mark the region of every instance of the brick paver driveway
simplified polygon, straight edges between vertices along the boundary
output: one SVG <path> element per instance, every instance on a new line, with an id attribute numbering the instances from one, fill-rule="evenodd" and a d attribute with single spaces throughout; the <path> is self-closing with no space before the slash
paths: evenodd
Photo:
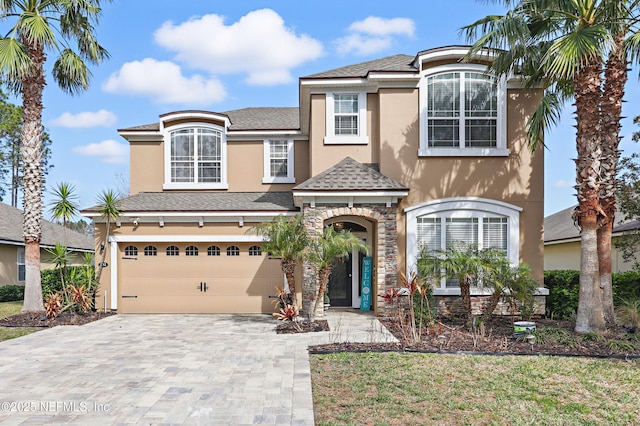
<path id="1" fill-rule="evenodd" d="M 307 346 L 310 337 L 302 335 L 276 335 L 274 319 L 266 315 L 245 316 L 225 315 L 117 315 L 83 326 L 58 327 L 0 343 L 0 422 L 8 424 L 274 424 L 313 425 L 313 411 Z"/>

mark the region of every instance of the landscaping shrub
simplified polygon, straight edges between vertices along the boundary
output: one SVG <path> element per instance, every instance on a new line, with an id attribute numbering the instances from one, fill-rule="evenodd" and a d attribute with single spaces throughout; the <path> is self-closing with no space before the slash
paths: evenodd
<path id="1" fill-rule="evenodd" d="M 49 295 L 63 290 L 62 282 L 61 281 L 59 271 L 55 269 L 41 270 L 41 278 L 43 298 L 46 299 Z M 87 266 L 69 266 L 65 268 L 65 279 L 68 284 L 73 284 L 77 286 L 85 285 L 88 288 L 90 288 L 87 278 Z M 93 277 L 94 271 L 93 266 L 90 270 L 91 277 Z"/>
<path id="2" fill-rule="evenodd" d="M 0 302 L 20 301 L 24 299 L 24 286 L 20 285 L 5 285 L 0 287 Z"/>
<path id="3" fill-rule="evenodd" d="M 546 315 L 556 319 L 568 319 L 577 311 L 579 295 L 579 271 L 573 270 L 552 270 L 544 272 L 544 286 L 549 289 L 549 295 L 546 300 Z"/>
<path id="4" fill-rule="evenodd" d="M 614 304 L 618 305 L 625 300 L 640 299 L 640 273 L 636 271 L 628 271 L 623 273 L 616 273 L 612 274 L 612 283 L 614 299 Z"/>
<path id="5" fill-rule="evenodd" d="M 544 272 L 544 281 L 545 287 L 549 289 L 549 295 L 546 301 L 547 310 L 545 315 L 557 319 L 569 319 L 577 310 L 579 295 L 579 271 L 575 270 L 552 270 Z M 616 306 L 620 305 L 622 301 L 629 300 L 640 299 L 640 273 L 635 271 L 628 271 L 623 273 L 612 273 L 612 279 L 613 293 Z"/>

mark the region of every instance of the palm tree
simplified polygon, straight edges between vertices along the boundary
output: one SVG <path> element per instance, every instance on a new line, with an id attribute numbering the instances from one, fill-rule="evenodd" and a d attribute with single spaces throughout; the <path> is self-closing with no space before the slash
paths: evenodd
<path id="1" fill-rule="evenodd" d="M 96 269 L 96 277 L 95 279 L 99 284 L 106 256 L 106 248 L 108 243 L 108 239 L 110 231 L 110 222 L 117 220 L 121 213 L 119 209 L 119 198 L 113 190 L 107 190 L 102 192 L 98 198 L 98 205 L 99 203 L 98 211 L 103 219 L 104 218 L 106 222 L 106 227 L 104 235 L 104 239 L 101 245 L 100 250 L 102 254 L 102 258 Z"/>
<path id="2" fill-rule="evenodd" d="M 343 230 L 338 232 L 331 226 L 326 226 L 323 231 L 322 235 L 311 240 L 307 252 L 307 258 L 317 271 L 318 291 L 313 309 L 310 315 L 312 319 L 324 301 L 324 297 L 332 270 L 333 264 L 338 261 L 346 258 L 356 249 L 364 252 L 368 251 L 367 245 L 349 231 Z"/>
<path id="3" fill-rule="evenodd" d="M 96 40 L 94 27 L 101 13 L 100 0 L 1 0 L 0 5 L 0 18 L 8 29 L 5 36 L 0 39 L 0 78 L 12 92 L 23 97 L 23 124 L 21 135 L 22 173 L 24 219 L 23 226 L 26 271 L 25 292 L 23 312 L 44 312 L 40 276 L 40 248 L 42 212 L 43 179 L 42 162 L 42 127 L 43 93 L 46 82 L 44 67 L 48 54 L 54 53 L 57 57 L 52 69 L 53 79 L 64 92 L 75 94 L 87 89 L 89 85 L 90 72 L 87 63 L 96 64 L 108 57 L 108 53 Z M 73 41 L 77 47 L 75 52 L 70 46 Z"/>
<path id="4" fill-rule="evenodd" d="M 50 262 L 52 263 L 59 272 L 65 302 L 69 301 L 68 300 L 68 293 L 65 281 L 65 270 L 70 260 L 70 252 L 68 251 L 66 246 L 59 243 L 56 243 L 54 247 L 46 250 L 51 256 Z"/>
<path id="5" fill-rule="evenodd" d="M 467 325 L 471 325 L 472 312 L 471 299 L 471 287 L 476 284 L 484 273 L 488 272 L 489 268 L 480 255 L 476 245 L 455 244 L 443 250 L 431 250 L 426 247 L 422 249 L 418 258 L 417 265 L 419 275 L 423 277 L 435 277 L 436 280 L 452 278 L 458 280 L 463 304 L 465 321 Z"/>
<path id="6" fill-rule="evenodd" d="M 512 1 L 500 1 L 510 10 L 503 16 L 487 17 L 463 29 L 469 38 L 474 39 L 480 35 L 471 51 L 476 52 L 485 47 L 499 49 L 492 70 L 503 75 L 517 71 L 529 86 L 539 85 L 546 89 L 546 95 L 560 95 L 554 102 L 542 102 L 542 108 L 551 113 L 551 123 L 557 119 L 558 111 L 552 109 L 562 104 L 558 99 L 567 99 L 569 94 L 574 98 L 576 111 L 576 185 L 578 204 L 573 216 L 581 232 L 581 259 L 580 292 L 576 326 L 578 332 L 605 331 L 603 300 L 604 294 L 601 284 L 600 259 L 610 258 L 610 235 L 600 231 L 602 243 L 598 244 L 598 229 L 614 217 L 615 203 L 610 197 L 615 194 L 614 180 L 617 161 L 620 115 L 615 113 L 624 93 L 624 79 L 620 90 L 620 82 L 608 81 L 614 75 L 626 74 L 627 55 L 636 50 L 638 36 L 633 29 L 640 12 L 637 1 L 601 0 L 530 0 Z M 541 130 L 549 115 L 538 112 L 530 120 L 529 134 L 538 142 L 541 137 Z M 609 253 L 604 242 L 608 237 Z M 616 71 L 610 74 L 605 71 L 609 68 Z"/>
<path id="7" fill-rule="evenodd" d="M 50 212 L 53 218 L 57 220 L 61 220 L 64 228 L 65 236 L 65 245 L 66 243 L 66 230 L 68 221 L 77 216 L 78 210 L 78 205 L 76 201 L 78 197 L 75 193 L 75 187 L 69 183 L 63 182 L 58 184 L 58 185 L 52 192 L 54 199 L 50 204 Z"/>
<path id="8" fill-rule="evenodd" d="M 299 215 L 292 217 L 279 216 L 269 223 L 262 223 L 251 230 L 264 238 L 263 249 L 272 256 L 280 259 L 282 271 L 286 277 L 289 286 L 289 290 L 295 304 L 297 305 L 297 300 L 295 280 L 295 268 L 297 263 L 301 258 L 305 249 L 309 243 L 309 238 L 304 226 L 303 217 Z"/>

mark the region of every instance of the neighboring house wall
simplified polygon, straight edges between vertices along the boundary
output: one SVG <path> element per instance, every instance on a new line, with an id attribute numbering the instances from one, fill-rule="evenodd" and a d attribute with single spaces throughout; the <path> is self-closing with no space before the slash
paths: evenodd
<path id="1" fill-rule="evenodd" d="M 20 281 L 18 271 L 19 267 L 18 262 L 18 254 L 21 249 L 24 254 L 23 246 L 15 245 L 0 245 L 0 285 L 23 285 L 25 281 Z M 51 269 L 56 266 L 51 262 L 51 255 L 43 248 L 41 251 L 41 270 Z M 71 253 L 69 266 L 84 264 L 83 253 Z"/>
<path id="2" fill-rule="evenodd" d="M 580 270 L 580 255 L 581 245 L 579 241 L 571 242 L 549 244 L 548 242 L 544 247 L 544 270 Z M 612 251 L 611 255 L 612 261 L 612 273 L 625 272 L 633 269 L 633 261 L 627 262 L 622 258 L 622 252 L 612 245 Z M 615 244 L 615 236 L 612 243 Z"/>

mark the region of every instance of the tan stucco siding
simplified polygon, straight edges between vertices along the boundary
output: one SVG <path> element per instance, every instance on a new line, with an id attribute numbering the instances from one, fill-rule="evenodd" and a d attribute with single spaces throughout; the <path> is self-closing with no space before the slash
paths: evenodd
<path id="1" fill-rule="evenodd" d="M 164 147 L 162 142 L 154 141 L 136 142 L 130 142 L 130 175 L 129 179 L 130 185 L 130 195 L 134 195 L 141 192 L 161 192 L 164 179 Z"/>
<path id="2" fill-rule="evenodd" d="M 507 157 L 418 157 L 420 139 L 418 105 L 418 89 L 382 89 L 380 93 L 380 171 L 410 188 L 409 195 L 402 200 L 398 213 L 399 251 L 401 255 L 399 270 L 404 270 L 406 247 L 406 224 L 402 209 L 429 201 L 455 197 L 478 197 L 506 202 L 524 208 L 520 215 L 520 259 L 531 266 L 536 279 L 541 280 L 543 268 L 543 237 L 542 233 L 544 200 L 543 152 L 540 148 L 532 155 L 528 149 L 524 127 L 528 115 L 533 111 L 537 97 L 519 90 L 510 90 L 508 94 L 507 115 L 507 143 L 511 154 Z"/>
<path id="3" fill-rule="evenodd" d="M 544 270 L 580 270 L 580 253 L 581 245 L 579 241 L 553 244 L 546 244 L 544 247 Z M 616 248 L 612 246 L 611 260 L 612 258 L 612 273 L 625 272 L 633 269 L 633 261 L 627 262 L 623 259 L 622 252 Z M 612 239 L 615 243 L 616 236 Z"/>
<path id="4" fill-rule="evenodd" d="M 376 111 L 378 107 L 377 102 L 373 101 L 367 101 L 367 134 L 369 137 L 369 144 L 325 144 L 324 139 L 326 135 L 326 95 L 317 95 L 312 95 L 311 104 L 311 127 L 312 131 L 310 137 L 310 162 L 311 176 L 314 176 L 333 166 L 346 157 L 350 157 L 362 163 L 373 163 L 378 161 L 378 153 L 374 152 L 373 145 L 377 146 L 377 142 L 372 142 L 372 133 L 374 136 L 377 132 L 372 132 L 372 126 L 375 126 Z M 371 94 L 367 99 L 371 99 Z"/>

